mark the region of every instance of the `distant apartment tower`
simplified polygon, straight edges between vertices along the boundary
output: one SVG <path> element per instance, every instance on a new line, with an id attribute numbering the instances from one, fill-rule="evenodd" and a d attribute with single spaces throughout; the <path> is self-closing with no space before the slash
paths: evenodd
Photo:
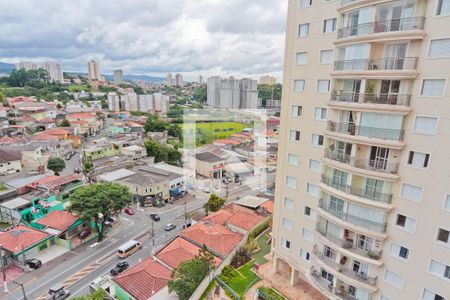
<path id="1" fill-rule="evenodd" d="M 233 78 L 225 79 L 218 77 L 210 77 L 207 81 L 207 105 L 217 108 L 232 108 L 236 109 L 241 108 L 257 108 L 258 95 L 257 88 L 257 80 L 245 79 L 238 80 Z"/>
<path id="2" fill-rule="evenodd" d="M 276 78 L 271 76 L 263 76 L 259 78 L 259 84 L 270 85 L 275 85 L 276 83 Z"/>
<path id="3" fill-rule="evenodd" d="M 175 77 L 175 85 L 178 87 L 183 87 L 184 85 L 183 75 L 181 74 L 176 74 Z"/>
<path id="4" fill-rule="evenodd" d="M 108 106 L 108 110 L 111 111 L 119 111 L 120 109 L 120 96 L 118 95 L 114 92 L 109 92 L 107 96 Z"/>
<path id="5" fill-rule="evenodd" d="M 61 64 L 54 62 L 45 62 L 43 65 L 43 69 L 45 69 L 48 73 L 51 81 L 56 82 L 62 82 L 63 80 L 63 74 L 61 66 Z"/>
<path id="6" fill-rule="evenodd" d="M 273 269 L 294 287 L 300 278 L 312 284 L 330 299 L 373 300 L 450 300 L 450 140 L 448 135 L 450 115 L 450 0 L 379 1 L 373 0 L 309 1 L 289 0 L 281 110 L 280 139 L 272 237 Z"/>
<path id="7" fill-rule="evenodd" d="M 88 79 L 91 81 L 96 80 L 100 81 L 102 78 L 100 71 L 99 64 L 94 60 L 90 60 L 87 65 L 88 71 Z"/>
<path id="8" fill-rule="evenodd" d="M 38 69 L 38 65 L 36 63 L 30 62 L 24 62 L 24 61 L 15 64 L 15 67 L 17 70 L 24 69 L 27 71 L 31 70 L 35 70 Z"/>
<path id="9" fill-rule="evenodd" d="M 173 84 L 173 77 L 171 73 L 168 73 L 166 77 L 166 83 L 165 81 L 166 86 L 172 86 Z"/>
<path id="10" fill-rule="evenodd" d="M 204 83 L 204 79 L 202 75 L 199 75 L 198 80 L 198 84 L 203 84 Z"/>
<path id="11" fill-rule="evenodd" d="M 123 83 L 124 81 L 123 71 L 119 69 L 120 70 L 114 70 L 113 75 L 114 84 L 115 83 Z"/>

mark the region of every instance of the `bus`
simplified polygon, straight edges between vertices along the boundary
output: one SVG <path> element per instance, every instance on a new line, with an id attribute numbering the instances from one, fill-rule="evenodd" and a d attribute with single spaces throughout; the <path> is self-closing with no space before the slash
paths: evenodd
<path id="1" fill-rule="evenodd" d="M 136 252 L 142 248 L 142 243 L 134 240 L 131 240 L 120 246 L 117 253 L 120 258 L 126 258 Z"/>

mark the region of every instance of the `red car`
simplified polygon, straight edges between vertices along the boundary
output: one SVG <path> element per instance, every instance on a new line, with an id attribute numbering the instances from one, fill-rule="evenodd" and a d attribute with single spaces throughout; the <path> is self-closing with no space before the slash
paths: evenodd
<path id="1" fill-rule="evenodd" d="M 134 215 L 135 213 L 132 209 L 127 207 L 127 208 L 124 209 L 124 212 L 129 215 Z"/>

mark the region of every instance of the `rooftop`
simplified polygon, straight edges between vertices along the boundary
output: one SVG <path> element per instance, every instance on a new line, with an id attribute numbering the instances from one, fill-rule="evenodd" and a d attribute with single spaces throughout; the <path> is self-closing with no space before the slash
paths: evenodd
<path id="1" fill-rule="evenodd" d="M 200 252 L 201 248 L 195 245 L 180 237 L 177 237 L 160 251 L 156 256 L 160 260 L 167 265 L 173 269 L 178 267 L 182 262 L 190 260 L 194 258 Z M 221 263 L 221 259 L 215 257 L 215 265 L 217 266 Z"/>
<path id="2" fill-rule="evenodd" d="M 17 253 L 49 237 L 49 234 L 29 227 L 22 225 L 20 225 L 6 232 L 0 232 L 0 243 L 3 248 L 13 253 Z"/>
<path id="3" fill-rule="evenodd" d="M 180 174 L 175 173 L 165 170 L 160 169 L 153 166 L 141 166 L 137 169 L 147 174 L 153 174 L 157 176 L 160 176 L 165 177 L 168 179 L 172 179 L 179 178 L 180 176 Z"/>
<path id="4" fill-rule="evenodd" d="M 201 153 L 197 153 L 195 156 L 196 159 L 202 161 L 209 162 L 211 163 L 225 161 L 222 158 L 210 152 L 205 152 Z"/>
<path id="5" fill-rule="evenodd" d="M 0 163 L 5 163 L 13 161 L 19 161 L 21 160 L 21 156 L 20 152 L 16 152 L 0 149 Z"/>
<path id="6" fill-rule="evenodd" d="M 249 230 L 262 221 L 264 217 L 259 215 L 252 210 L 245 207 L 234 204 L 230 204 L 222 209 L 203 218 L 201 221 L 205 223 L 210 223 L 220 225 L 227 225 L 227 224 L 235 226 L 248 231 Z"/>
<path id="7" fill-rule="evenodd" d="M 125 169 L 121 168 L 123 169 L 120 169 L 102 174 L 98 176 L 99 178 L 100 179 L 107 182 L 110 182 L 124 178 L 135 174 L 135 172 Z"/>
<path id="8" fill-rule="evenodd" d="M 1 203 L 0 205 L 8 209 L 12 209 L 13 210 L 30 204 L 30 201 L 27 200 L 21 197 L 18 197 L 11 200 Z"/>
<path id="9" fill-rule="evenodd" d="M 123 288 L 128 293 L 138 300 L 146 300 L 148 299 L 166 286 L 171 277 L 171 271 L 157 262 L 154 262 L 152 258 L 148 258 L 148 259 L 140 263 L 114 278 L 113 280 Z"/>
<path id="10" fill-rule="evenodd" d="M 48 214 L 35 222 L 39 224 L 62 232 L 63 232 L 70 228 L 79 218 L 79 217 L 67 211 L 53 211 Z"/>
<path id="11" fill-rule="evenodd" d="M 81 174 L 73 173 L 72 174 L 65 176 L 62 177 L 58 176 L 49 176 L 45 178 L 39 179 L 27 185 L 31 188 L 35 188 L 38 186 L 43 186 L 49 189 L 49 190 L 53 190 L 56 188 L 71 182 L 81 180 L 82 176 Z"/>
<path id="12" fill-rule="evenodd" d="M 69 119 L 89 119 L 96 118 L 96 114 L 84 112 L 79 112 L 81 113 L 72 113 L 67 115 L 66 118 Z"/>
<path id="13" fill-rule="evenodd" d="M 151 185 L 160 183 L 165 181 L 169 179 L 164 176 L 158 175 L 145 172 L 141 172 L 137 173 L 122 179 L 120 181 L 124 182 L 143 186 L 146 185 Z"/>
<path id="14" fill-rule="evenodd" d="M 262 204 L 268 200 L 265 198 L 248 195 L 234 202 L 235 204 L 243 206 L 252 208 L 254 209 L 258 207 Z"/>

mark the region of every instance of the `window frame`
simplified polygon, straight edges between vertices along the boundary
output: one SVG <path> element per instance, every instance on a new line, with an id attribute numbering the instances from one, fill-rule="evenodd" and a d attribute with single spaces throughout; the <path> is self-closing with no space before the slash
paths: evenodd
<path id="1" fill-rule="evenodd" d="M 299 156 L 297 155 L 298 154 L 288 153 L 287 160 L 287 164 L 290 166 L 295 167 L 299 167 Z M 297 163 L 295 164 L 291 164 L 289 158 L 291 156 L 295 156 L 297 160 Z"/>
<path id="2" fill-rule="evenodd" d="M 294 79 L 293 84 L 293 91 L 296 93 L 303 93 L 305 90 L 306 84 L 306 80 L 304 79 Z M 296 87 L 296 82 L 298 81 L 303 82 L 303 85 L 302 90 L 297 90 Z"/>
<path id="3" fill-rule="evenodd" d="M 305 38 L 309 37 L 310 31 L 310 22 L 308 22 L 299 24 L 298 25 L 297 38 Z M 307 32 L 305 36 L 302 36 L 300 35 L 301 29 L 300 29 L 302 25 L 307 25 Z"/>
<path id="4" fill-rule="evenodd" d="M 450 40 L 450 37 L 437 37 L 439 38 L 430 39 L 428 42 L 427 48 L 426 51 L 426 58 L 429 59 L 446 59 L 450 58 L 450 53 L 447 55 L 449 56 L 437 57 L 430 56 L 430 52 L 431 46 L 432 41 L 439 40 Z M 450 13 L 449 15 L 445 15 L 441 16 L 442 15 L 437 15 L 435 16 L 442 17 L 446 17 L 450 16 Z M 439 0 L 437 1 L 437 5 L 439 4 Z M 437 7 L 436 8 L 437 10 Z"/>
<path id="5" fill-rule="evenodd" d="M 440 120 L 439 116 L 418 115 L 415 115 L 414 118 L 412 129 L 412 133 L 417 134 L 431 136 L 436 136 L 438 131 L 439 122 Z M 415 127 L 416 127 L 417 118 L 431 118 L 436 120 L 436 124 L 434 133 L 428 133 L 420 132 L 416 131 Z"/>
<path id="6" fill-rule="evenodd" d="M 329 79 L 318 79 L 316 83 L 316 92 L 320 94 L 325 94 L 330 92 L 331 88 L 331 80 Z M 322 81 L 328 81 L 328 89 L 325 91 L 320 91 L 319 88 L 320 84 L 318 83 Z"/>
<path id="7" fill-rule="evenodd" d="M 404 182 L 402 182 L 400 186 L 400 192 L 399 194 L 400 198 L 411 202 L 418 203 L 422 203 L 423 197 L 425 190 L 423 187 L 415 184 Z M 403 194 L 403 186 L 406 185 L 407 185 L 415 187 L 421 188 L 421 195 L 420 199 L 416 200 L 414 199 L 406 198 Z"/>
<path id="8" fill-rule="evenodd" d="M 313 120 L 318 121 L 327 121 L 328 113 L 328 109 L 325 107 L 314 107 L 313 112 Z M 316 116 L 316 110 L 319 110 L 320 108 L 320 114 L 321 118 L 324 112 L 325 110 L 325 117 L 323 118 L 317 119 Z"/>
<path id="9" fill-rule="evenodd" d="M 333 60 L 334 50 L 332 49 L 324 49 L 319 51 L 318 64 L 321 65 L 326 65 L 333 64 Z M 326 63 L 322 63 L 321 60 L 321 55 L 323 51 L 331 51 L 331 58 L 330 62 Z"/>
<path id="10" fill-rule="evenodd" d="M 450 193 L 445 193 L 444 195 L 444 199 L 442 209 L 447 212 L 450 212 Z M 449 206 L 447 209 L 446 207 L 447 199 L 449 202 Z"/>
<path id="11" fill-rule="evenodd" d="M 298 9 L 300 9 L 300 10 L 309 8 L 313 5 L 313 1 L 311 0 L 309 0 L 309 5 L 304 7 L 301 6 L 302 0 L 298 0 Z"/>
<path id="12" fill-rule="evenodd" d="M 308 63 L 308 51 L 299 51 L 301 52 L 296 52 L 295 57 L 295 65 L 300 66 L 307 65 Z M 306 58 L 306 62 L 303 64 L 298 63 L 297 56 L 302 53 L 305 53 Z"/>
<path id="13" fill-rule="evenodd" d="M 408 152 L 406 164 L 409 167 L 422 170 L 427 170 L 430 168 L 431 160 L 431 154 L 429 153 L 422 152 L 418 151 L 410 150 Z M 416 166 L 412 164 L 412 163 L 414 159 L 414 153 L 423 154 L 425 155 L 425 158 L 423 162 L 424 166 Z"/>
<path id="14" fill-rule="evenodd" d="M 391 241 L 389 247 L 389 254 L 393 257 L 402 261 L 406 261 L 405 262 L 409 261 L 410 256 L 411 254 L 411 250 L 408 248 L 402 245 L 395 242 Z M 395 256 L 392 252 L 392 249 L 393 245 L 397 246 L 399 249 L 399 253 L 395 254 Z M 407 253 L 406 258 L 400 255 L 402 248 L 407 250 Z"/>
<path id="15" fill-rule="evenodd" d="M 417 219 L 410 217 L 402 213 L 397 212 L 395 217 L 395 221 L 394 225 L 398 228 L 400 228 L 404 231 L 411 234 L 415 234 L 416 229 L 417 225 Z M 407 230 L 406 223 L 406 221 L 408 218 L 414 221 L 414 227 L 412 231 Z M 404 216 L 405 218 L 405 226 L 398 225 L 397 220 L 398 222 L 398 216 Z"/>
<path id="16" fill-rule="evenodd" d="M 404 285 L 405 281 L 405 277 L 401 275 L 386 268 L 385 267 L 385 271 L 383 273 L 383 280 L 391 286 L 396 288 L 400 290 L 403 290 Z M 401 287 L 398 286 L 391 282 L 386 279 L 386 275 L 388 271 L 389 272 L 393 274 L 402 278 L 402 283 Z"/>
<path id="17" fill-rule="evenodd" d="M 336 32 L 337 32 L 338 22 L 336 17 L 332 17 L 330 18 L 322 19 L 322 28 L 321 33 L 324 34 L 330 34 Z M 326 22 L 329 20 L 333 20 L 333 30 L 329 32 L 325 31 L 326 27 Z"/>
<path id="18" fill-rule="evenodd" d="M 419 86 L 418 97 L 422 97 L 426 98 L 435 99 L 444 98 L 446 94 L 447 86 L 448 82 L 448 78 L 444 78 L 440 77 L 441 78 L 433 77 L 423 77 Z M 434 96 L 424 95 L 422 94 L 424 83 L 427 80 L 444 80 L 444 86 L 442 91 L 442 95 L 438 96 Z"/>
<path id="19" fill-rule="evenodd" d="M 308 169 L 313 172 L 316 173 L 321 173 L 321 171 L 322 165 L 320 160 L 318 160 L 310 158 L 308 162 Z M 319 164 L 319 170 L 315 170 L 312 168 L 311 167 L 311 163 L 312 161 L 320 163 Z"/>

